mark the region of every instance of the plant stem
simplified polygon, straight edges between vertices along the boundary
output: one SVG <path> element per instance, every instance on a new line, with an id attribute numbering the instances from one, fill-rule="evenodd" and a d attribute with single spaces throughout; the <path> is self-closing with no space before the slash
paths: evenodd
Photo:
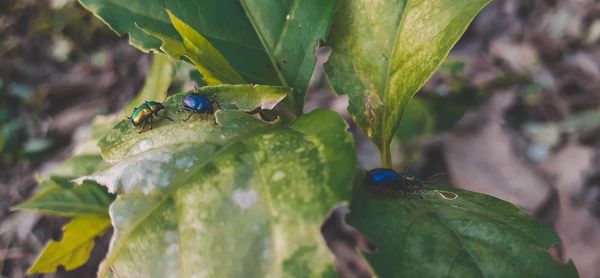
<path id="1" fill-rule="evenodd" d="M 284 105 L 287 109 L 287 110 L 292 112 L 294 116 L 298 116 L 302 115 L 302 108 L 297 106 L 299 105 L 298 104 L 296 98 L 296 89 L 293 90 L 295 91 L 290 92 L 284 100 Z"/>
<path id="2" fill-rule="evenodd" d="M 380 148 L 380 151 L 381 161 L 384 168 L 392 169 L 392 161 L 391 157 L 390 144 L 386 144 Z"/>

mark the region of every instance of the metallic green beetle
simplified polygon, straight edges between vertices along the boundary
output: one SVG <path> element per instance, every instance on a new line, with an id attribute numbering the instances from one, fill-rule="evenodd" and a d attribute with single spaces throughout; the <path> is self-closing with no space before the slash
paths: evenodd
<path id="1" fill-rule="evenodd" d="M 142 133 L 144 130 L 146 124 L 148 121 L 150 125 L 150 129 L 152 129 L 152 118 L 157 117 L 165 118 L 171 121 L 174 120 L 168 117 L 158 114 L 160 110 L 166 109 L 162 103 L 153 101 L 145 101 L 144 103 L 134 109 L 131 117 L 127 117 L 135 127 L 141 125 L 141 130 L 137 133 Z"/>

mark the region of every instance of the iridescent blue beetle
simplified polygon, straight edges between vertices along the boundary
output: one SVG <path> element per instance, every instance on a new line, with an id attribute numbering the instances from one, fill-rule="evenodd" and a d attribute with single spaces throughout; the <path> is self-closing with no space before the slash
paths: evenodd
<path id="1" fill-rule="evenodd" d="M 418 189 L 423 187 L 423 183 L 413 176 L 409 176 L 405 174 L 400 174 L 391 169 L 383 168 L 377 168 L 370 170 L 366 173 L 365 180 L 367 184 L 373 192 L 380 193 L 390 192 L 395 193 L 399 192 L 404 194 L 413 193 Z"/>
<path id="2" fill-rule="evenodd" d="M 214 111 L 213 104 L 215 104 L 220 108 L 219 104 L 214 101 L 208 96 L 204 94 L 192 92 L 187 94 L 183 97 L 182 102 L 183 109 L 192 113 L 183 121 L 187 121 L 194 113 L 201 114 L 213 114 Z"/>
<path id="3" fill-rule="evenodd" d="M 390 188 L 395 187 L 400 179 L 400 175 L 392 169 L 381 168 L 377 168 L 371 170 L 367 172 L 367 181 L 371 186 L 388 187 Z"/>

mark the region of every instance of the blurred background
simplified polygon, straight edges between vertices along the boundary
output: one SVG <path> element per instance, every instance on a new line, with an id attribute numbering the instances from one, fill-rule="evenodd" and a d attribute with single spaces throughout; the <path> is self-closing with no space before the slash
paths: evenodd
<path id="1" fill-rule="evenodd" d="M 441 68 L 410 103 L 393 143 L 395 169 L 413 173 L 426 181 L 443 183 L 496 196 L 523 208 L 558 232 L 564 244 L 551 249 L 551 253 L 560 260 L 573 259 L 582 277 L 600 277 L 600 135 L 600 2 L 592 0 L 496 0 L 477 17 Z M 36 177 L 56 168 L 88 136 L 90 123 L 94 116 L 117 112 L 132 99 L 140 89 L 150 65 L 151 54 L 145 54 L 130 46 L 125 38 L 119 38 L 102 23 L 73 0 L 0 0 L 0 277 L 22 277 L 48 239 L 60 239 L 62 226 L 67 219 L 46 217 L 30 212 L 11 212 L 10 208 L 30 197 L 37 189 Z M 346 111 L 347 98 L 332 96 L 324 83 L 322 67 L 317 67 L 306 108 L 329 107 L 350 119 Z M 109 236 L 99 238 L 90 262 L 75 271 L 43 275 L 37 277 L 94 277 L 97 265 L 106 252 Z M 376 149 L 354 125 L 360 164 L 367 169 L 380 166 Z M 177 64 L 172 92 L 193 86 L 189 65 Z M 318 49 L 320 62 L 326 60 L 328 49 Z"/>

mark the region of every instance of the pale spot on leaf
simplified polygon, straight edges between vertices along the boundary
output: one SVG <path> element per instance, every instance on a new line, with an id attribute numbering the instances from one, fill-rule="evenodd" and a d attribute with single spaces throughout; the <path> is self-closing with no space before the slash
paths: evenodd
<path id="1" fill-rule="evenodd" d="M 247 209 L 249 208 L 256 203 L 259 197 L 257 192 L 253 190 L 246 191 L 241 189 L 236 189 L 232 194 L 231 198 L 239 207 L 243 209 Z"/>

